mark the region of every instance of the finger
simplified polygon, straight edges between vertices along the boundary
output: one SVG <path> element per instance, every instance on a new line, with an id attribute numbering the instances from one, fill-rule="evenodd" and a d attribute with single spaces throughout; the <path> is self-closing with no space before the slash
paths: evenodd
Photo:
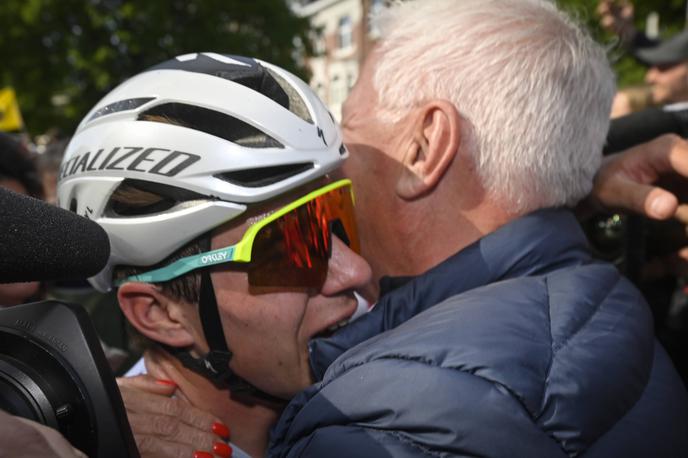
<path id="1" fill-rule="evenodd" d="M 128 412 L 136 413 L 161 415 L 173 418 L 204 431 L 211 431 L 214 423 L 222 422 L 216 417 L 179 399 L 175 399 L 138 391 L 128 390 L 122 393 L 123 399 Z"/>
<path id="2" fill-rule="evenodd" d="M 165 406 L 161 405 L 166 401 L 171 399 L 168 396 L 141 391 L 128 387 L 120 387 L 120 391 L 123 401 L 128 412 L 145 412 L 161 414 Z"/>
<path id="3" fill-rule="evenodd" d="M 678 206 L 678 200 L 672 193 L 655 186 L 639 183 L 619 174 L 610 177 L 596 189 L 600 199 L 609 208 L 622 208 L 645 215 L 653 219 L 664 220 L 670 218 L 675 212 Z"/>
<path id="4" fill-rule="evenodd" d="M 135 436 L 137 447 L 140 454 L 141 458 L 192 458 L 194 453 L 197 449 L 187 444 L 172 442 L 167 439 L 155 436 Z"/>
<path id="5" fill-rule="evenodd" d="M 688 225 L 688 204 L 683 204 L 679 205 L 675 213 L 674 217 L 679 221 L 684 224 Z"/>
<path id="6" fill-rule="evenodd" d="M 688 247 L 684 247 L 677 252 L 678 257 L 685 261 L 688 261 Z"/>
<path id="7" fill-rule="evenodd" d="M 688 143 L 676 135 L 670 134 L 659 137 L 648 143 L 640 145 L 629 150 L 633 157 L 635 162 L 643 162 L 658 175 L 669 173 L 677 173 L 688 178 Z"/>
<path id="8" fill-rule="evenodd" d="M 165 396 L 171 396 L 175 392 L 177 387 L 174 382 L 166 380 L 159 380 L 146 374 L 130 377 L 120 377 L 116 379 L 121 391 L 123 389 L 130 389 L 142 391 Z"/>
<path id="9" fill-rule="evenodd" d="M 607 158 L 595 179 L 594 196 L 606 208 L 622 208 L 643 214 L 654 219 L 666 219 L 673 215 L 678 205 L 677 197 L 667 191 L 651 185 L 661 176 L 669 173 L 681 176 L 688 176 L 688 143 L 674 135 L 664 135 L 656 139 Z"/>
<path id="10" fill-rule="evenodd" d="M 174 399 L 167 399 L 161 404 L 162 413 L 173 418 L 177 418 L 184 423 L 188 425 L 196 428 L 202 431 L 212 432 L 215 424 L 222 424 L 222 420 L 207 412 L 182 401 Z M 223 430 L 227 430 L 226 425 Z"/>
<path id="11" fill-rule="evenodd" d="M 647 191 L 646 196 L 642 202 L 643 207 L 641 213 L 645 213 L 648 217 L 659 220 L 665 220 L 670 218 L 675 214 L 678 207 L 678 200 L 675 195 L 661 188 L 649 186 Z M 643 186 L 639 186 L 638 192 L 643 192 Z"/>
<path id="12" fill-rule="evenodd" d="M 129 417 L 129 421 L 135 436 L 136 437 L 146 437 L 151 436 L 161 438 L 167 441 L 186 445 L 194 449 L 203 450 L 212 450 L 215 443 L 220 441 L 219 437 L 212 433 L 211 428 L 201 429 L 192 426 L 182 422 L 175 418 L 162 415 L 148 415 L 134 414 Z"/>

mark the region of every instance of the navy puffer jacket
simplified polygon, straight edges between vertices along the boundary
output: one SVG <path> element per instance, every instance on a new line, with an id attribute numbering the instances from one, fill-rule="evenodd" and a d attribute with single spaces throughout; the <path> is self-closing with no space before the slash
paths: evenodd
<path id="1" fill-rule="evenodd" d="M 296 457 L 400 457 L 423 456 L 539 457 L 688 457 L 688 395 L 665 352 L 654 337 L 651 312 L 639 292 L 610 265 L 591 259 L 585 238 L 572 214 L 564 210 L 543 210 L 519 219 L 476 242 L 423 275 L 384 296 L 372 312 L 330 338 L 311 343 L 313 372 L 324 375 L 322 381 L 293 399 L 273 431 L 270 455 Z"/>

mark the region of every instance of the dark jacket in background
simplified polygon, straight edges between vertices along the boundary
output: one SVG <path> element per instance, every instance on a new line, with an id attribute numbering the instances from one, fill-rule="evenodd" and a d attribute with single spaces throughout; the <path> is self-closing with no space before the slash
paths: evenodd
<path id="1" fill-rule="evenodd" d="M 612 265 L 592 260 L 584 236 L 572 214 L 563 210 L 543 210 L 518 219 L 464 249 L 435 268 L 383 297 L 372 312 L 328 339 L 317 340 L 311 345 L 313 371 L 324 379 L 296 397 L 287 408 L 273 432 L 270 456 L 341 457 L 477 456 L 488 457 L 688 457 L 688 396 L 668 357 L 654 337 L 651 313 L 641 295 Z"/>

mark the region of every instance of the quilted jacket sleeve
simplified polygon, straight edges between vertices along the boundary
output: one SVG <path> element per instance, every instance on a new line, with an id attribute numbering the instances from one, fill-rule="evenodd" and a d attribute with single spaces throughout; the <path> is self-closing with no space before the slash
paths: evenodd
<path id="1" fill-rule="evenodd" d="M 281 433 L 270 452 L 272 456 L 297 457 L 405 457 L 450 455 L 455 456 L 526 457 L 540 456 L 555 457 L 566 456 L 556 442 L 540 430 L 521 403 L 503 386 L 463 371 L 432 366 L 420 361 L 397 359 L 384 359 L 370 362 L 350 369 L 332 380 L 319 385 L 297 401 L 298 413 L 292 417 L 287 414 L 275 429 Z M 363 397 L 359 391 L 345 388 L 364 385 L 367 394 Z"/>

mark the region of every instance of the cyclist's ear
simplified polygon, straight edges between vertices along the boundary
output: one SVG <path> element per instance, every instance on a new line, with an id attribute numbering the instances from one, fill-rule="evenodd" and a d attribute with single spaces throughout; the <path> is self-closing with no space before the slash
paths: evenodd
<path id="1" fill-rule="evenodd" d="M 120 308 L 129 321 L 140 333 L 154 341 L 175 347 L 187 347 L 194 344 L 194 330 L 191 323 L 185 318 L 191 305 L 181 301 L 171 299 L 152 283 L 128 282 L 119 287 L 118 298 Z"/>

